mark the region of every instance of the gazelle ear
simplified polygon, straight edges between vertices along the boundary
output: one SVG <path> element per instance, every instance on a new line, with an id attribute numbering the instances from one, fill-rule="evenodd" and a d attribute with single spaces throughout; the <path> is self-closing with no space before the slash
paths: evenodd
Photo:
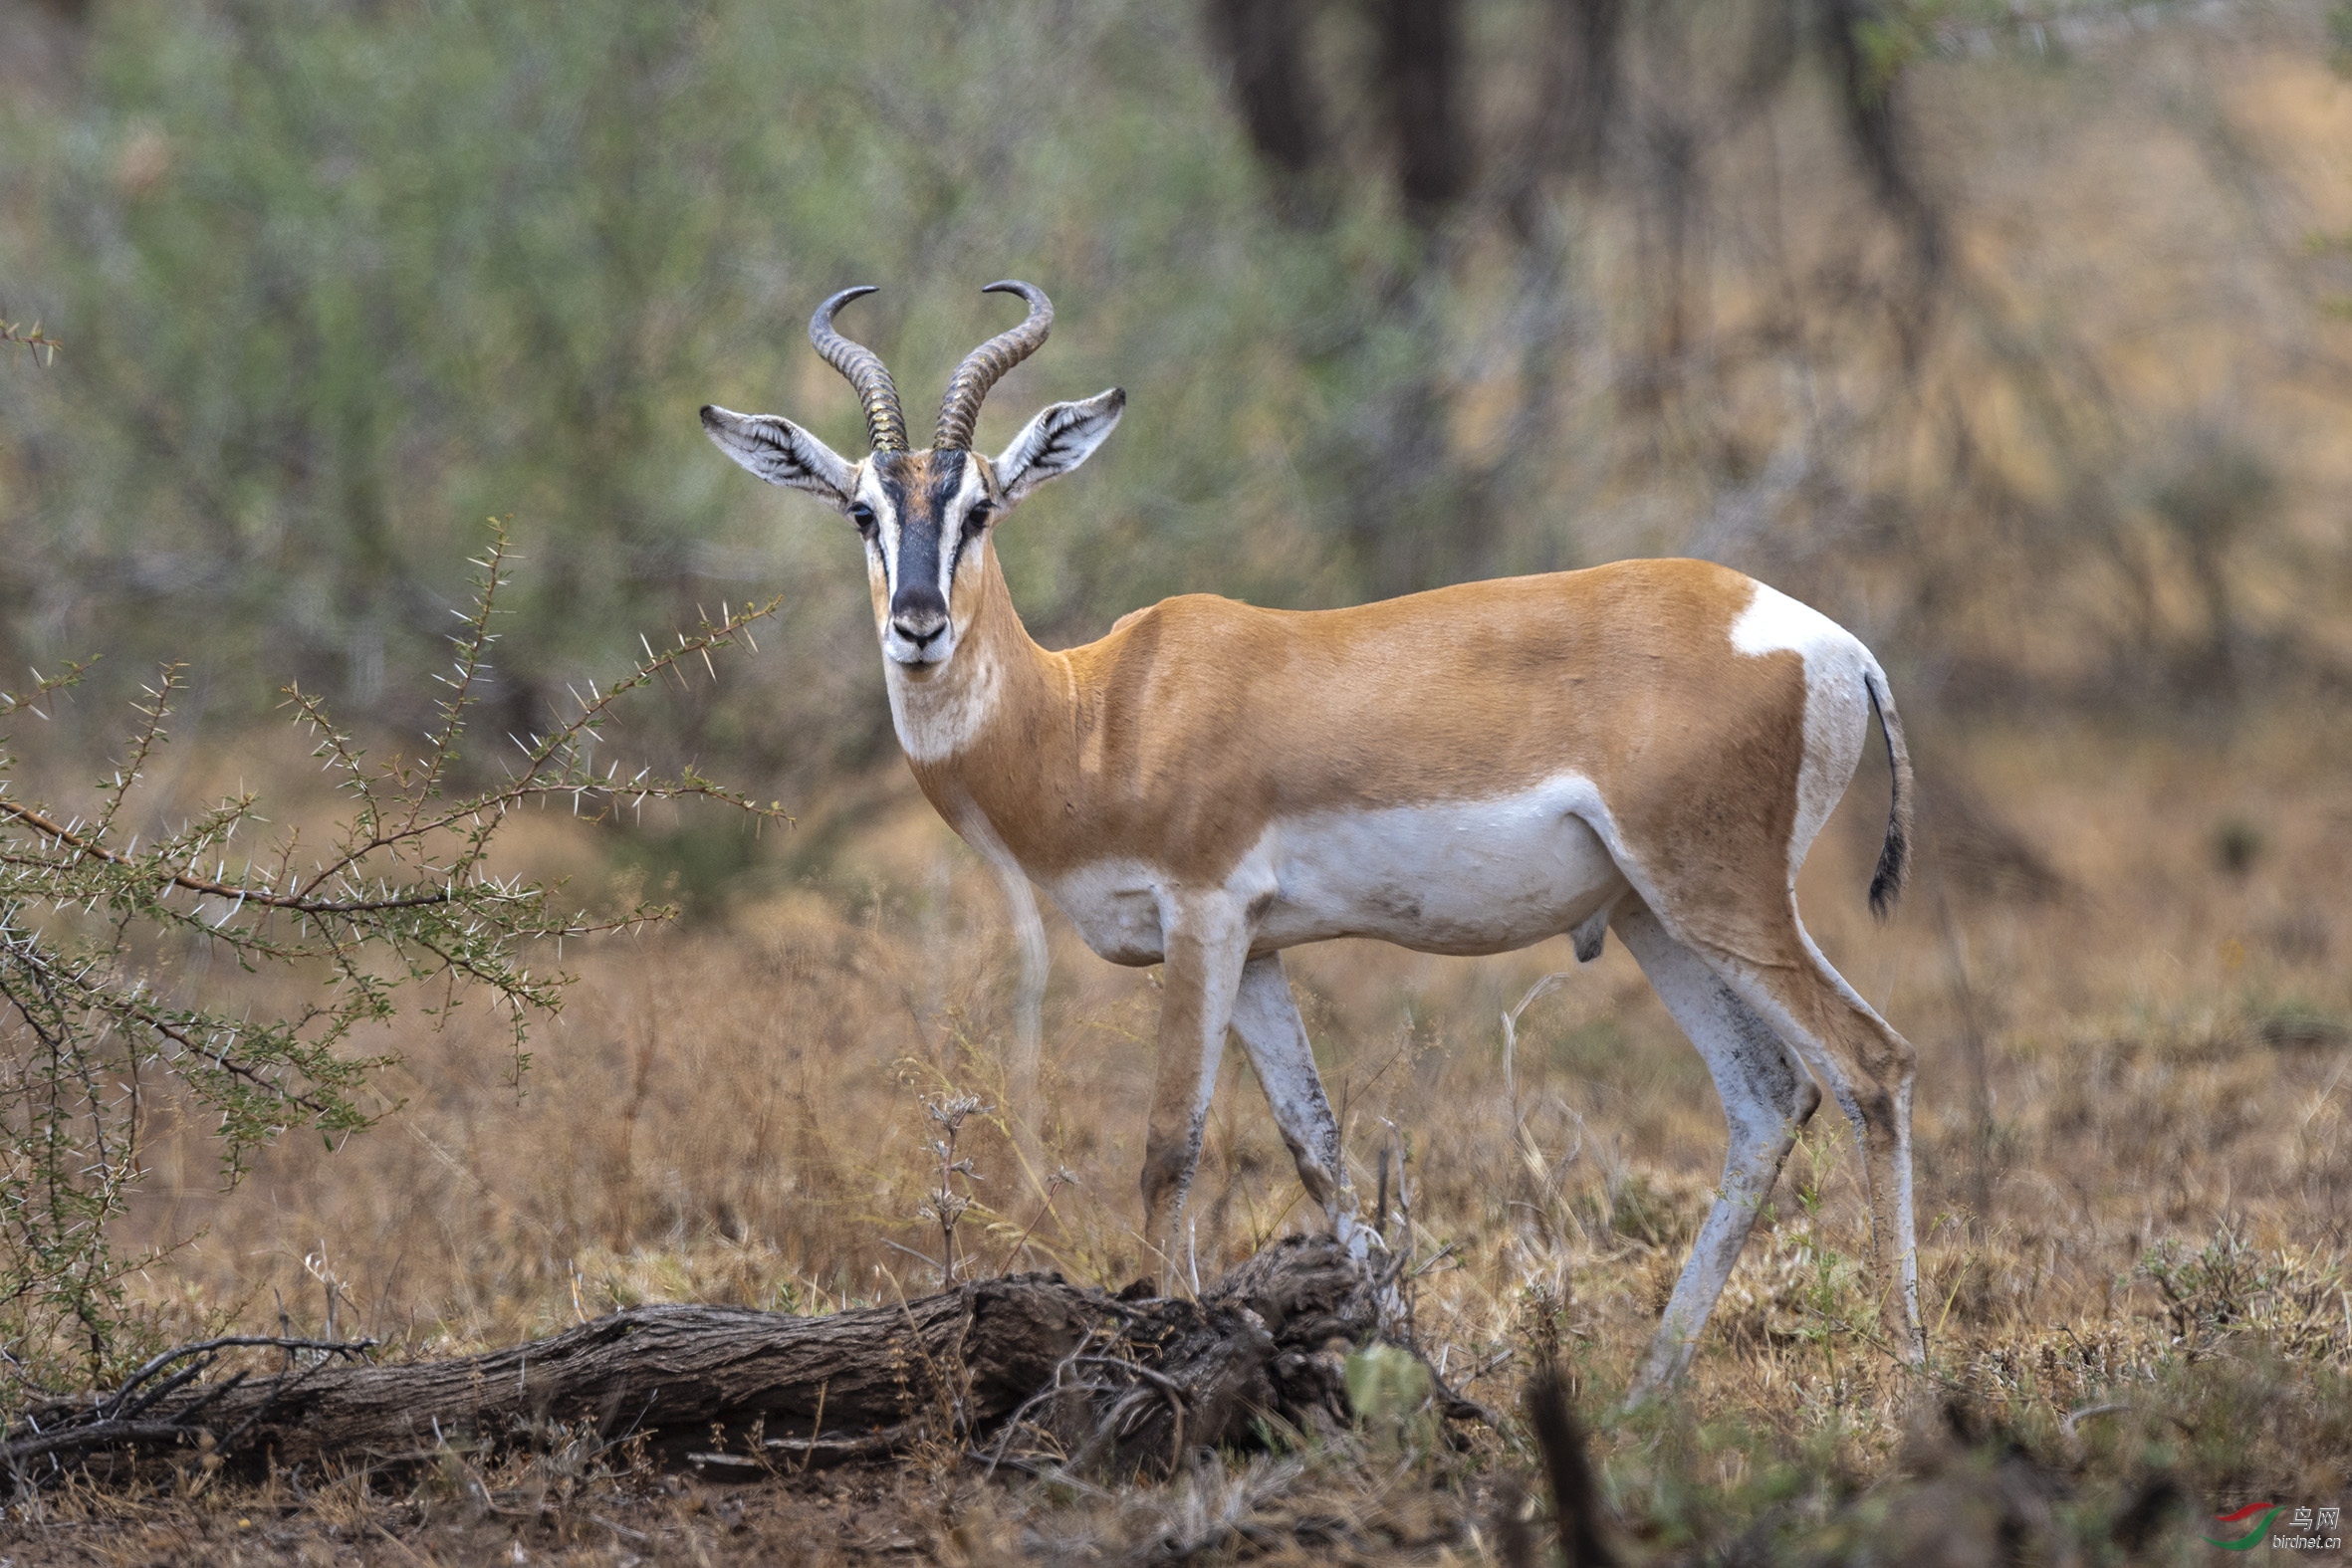
<path id="1" fill-rule="evenodd" d="M 1115 387 L 1087 400 L 1053 404 L 1040 412 L 994 462 L 996 476 L 1007 507 L 1018 503 L 1041 484 L 1077 467 L 1107 438 L 1122 416 L 1124 391 Z"/>
<path id="2" fill-rule="evenodd" d="M 706 404 L 700 414 L 704 428 L 714 443 L 740 466 L 766 482 L 809 492 L 845 513 L 851 504 L 854 466 L 820 440 L 789 421 L 775 416 L 741 414 Z"/>

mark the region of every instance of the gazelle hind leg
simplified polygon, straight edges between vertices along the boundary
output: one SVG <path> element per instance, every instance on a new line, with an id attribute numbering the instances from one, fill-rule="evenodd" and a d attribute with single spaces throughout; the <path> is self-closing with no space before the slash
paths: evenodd
<path id="1" fill-rule="evenodd" d="M 1354 1219 L 1354 1195 L 1346 1176 L 1340 1133 L 1314 1063 L 1309 1042 L 1278 953 L 1252 959 L 1244 969 L 1231 1024 L 1269 1101 L 1272 1113 L 1309 1199 L 1320 1206 L 1344 1240 Z"/>
<path id="2" fill-rule="evenodd" d="M 1915 1058 L 1912 1046 L 1881 1017 L 1828 963 L 1795 919 L 1792 904 L 1788 917 L 1800 961 L 1766 969 L 1731 959 L 1712 960 L 1727 982 L 1775 1028 L 1826 1086 L 1852 1125 L 1863 1163 L 1864 1186 L 1871 1216 L 1874 1274 L 1882 1329 L 1888 1342 L 1915 1365 L 1925 1359 L 1925 1337 L 1919 1312 L 1911 1129 Z"/>
<path id="3" fill-rule="evenodd" d="M 1680 1379 L 1800 1129 L 1819 1103 L 1819 1092 L 1777 1033 L 1700 956 L 1668 934 L 1645 904 L 1630 899 L 1616 914 L 1613 926 L 1676 1020 L 1708 1064 L 1727 1118 L 1728 1148 L 1719 1195 L 1696 1239 L 1647 1355 L 1628 1394 L 1628 1405 L 1640 1403 Z"/>

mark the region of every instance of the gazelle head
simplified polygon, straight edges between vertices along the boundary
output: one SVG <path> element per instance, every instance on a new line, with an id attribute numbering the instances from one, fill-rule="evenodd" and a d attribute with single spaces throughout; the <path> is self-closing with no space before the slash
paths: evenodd
<path id="1" fill-rule="evenodd" d="M 742 467 L 770 483 L 805 490 L 833 506 L 855 525 L 865 545 L 876 624 L 885 657 L 909 675 L 946 663 L 970 627 L 990 560 L 989 532 L 1043 482 L 1075 468 L 1112 432 L 1123 409 L 1124 393 L 1115 387 L 1087 400 L 1053 404 L 1040 412 L 994 460 L 972 450 L 972 436 L 982 399 L 996 381 L 1045 342 L 1054 311 L 1042 289 L 1008 280 L 982 291 L 1019 294 L 1029 306 L 1026 321 L 968 353 L 948 383 L 931 448 L 911 452 L 894 382 L 877 354 L 836 333 L 831 322 L 841 305 L 874 291 L 870 286 L 845 290 L 823 302 L 810 321 L 810 337 L 818 352 L 855 386 L 863 408 L 870 453 L 854 464 L 786 419 L 703 406 L 700 418 L 713 441 Z"/>

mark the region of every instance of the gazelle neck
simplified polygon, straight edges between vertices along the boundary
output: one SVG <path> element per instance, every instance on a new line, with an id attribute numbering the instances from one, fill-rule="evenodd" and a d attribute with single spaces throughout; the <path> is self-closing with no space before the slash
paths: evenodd
<path id="1" fill-rule="evenodd" d="M 1055 690 L 1050 667 L 1055 658 L 1031 640 L 1011 599 L 990 539 L 972 563 L 980 578 L 970 586 L 978 605 L 952 656 L 942 664 L 912 669 L 885 659 L 886 683 L 896 737 L 927 793 L 938 799 L 934 784 L 956 775 L 958 758 L 970 758 L 993 733 L 1008 723 L 1027 729 L 1021 718 Z"/>

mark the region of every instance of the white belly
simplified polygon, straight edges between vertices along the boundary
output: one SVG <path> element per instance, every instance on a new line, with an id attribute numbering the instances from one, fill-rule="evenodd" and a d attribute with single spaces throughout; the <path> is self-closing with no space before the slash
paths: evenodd
<path id="1" fill-rule="evenodd" d="M 1340 936 L 1373 936 L 1421 951 L 1452 954 L 1494 953 L 1524 947 L 1569 929 L 1624 891 L 1627 882 L 1577 808 L 1594 803 L 1590 785 L 1580 779 L 1565 779 L 1509 797 L 1366 812 L 1318 814 L 1275 823 L 1255 855 L 1272 873 L 1277 894 L 1258 922 L 1262 945 L 1271 948 Z"/>
<path id="2" fill-rule="evenodd" d="M 1254 915 L 1253 952 L 1345 936 L 1373 937 L 1425 952 L 1482 955 L 1520 948 L 1568 930 L 1613 901 L 1628 885 L 1582 812 L 1599 804 L 1590 784 L 1570 776 L 1507 797 L 1355 812 L 1318 812 L 1276 820 L 1228 878 L 1225 891 Z M 1118 963 L 1149 964 L 1161 959 L 1164 912 L 1173 889 L 1165 875 L 1143 863 L 1105 861 L 1058 879 L 1049 889 L 1095 952 Z"/>
<path id="3" fill-rule="evenodd" d="M 1116 860 L 1090 863 L 1046 884 L 1048 892 L 1063 910 L 1091 950 L 1104 959 L 1124 965 L 1147 965 L 1161 962 L 1164 956 L 1162 907 L 1173 886 L 1169 874 L 1144 862 Z"/>

